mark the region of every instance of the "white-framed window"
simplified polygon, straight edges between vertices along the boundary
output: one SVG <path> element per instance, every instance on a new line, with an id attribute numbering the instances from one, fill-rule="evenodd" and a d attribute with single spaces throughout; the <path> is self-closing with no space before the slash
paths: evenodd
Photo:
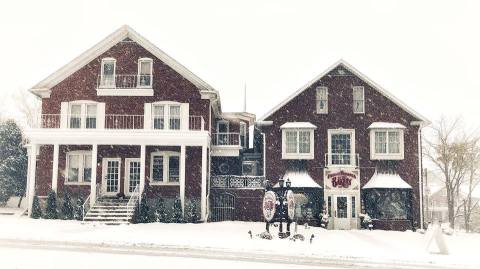
<path id="1" fill-rule="evenodd" d="M 247 176 L 256 176 L 258 175 L 257 164 L 259 164 L 255 161 L 243 161 L 242 164 L 242 175 Z"/>
<path id="2" fill-rule="evenodd" d="M 66 180 L 65 184 L 90 184 L 92 172 L 92 156 L 91 151 L 71 151 L 66 154 L 66 173 L 65 180 Z"/>
<path id="3" fill-rule="evenodd" d="M 327 114 L 328 112 L 328 89 L 329 88 L 320 86 L 316 88 L 316 113 L 319 114 Z"/>
<path id="4" fill-rule="evenodd" d="M 392 160 L 399 160 L 404 158 L 404 133 L 402 129 L 372 129 L 370 132 L 370 143 L 371 159 Z"/>
<path id="5" fill-rule="evenodd" d="M 314 159 L 314 151 L 313 147 L 314 143 L 314 129 L 299 128 L 301 129 L 288 128 L 284 128 L 282 131 L 282 159 Z"/>
<path id="6" fill-rule="evenodd" d="M 101 64 L 101 68 L 100 87 L 103 88 L 115 88 L 115 78 L 116 64 L 116 60 L 113 58 L 103 58 Z"/>
<path id="7" fill-rule="evenodd" d="M 357 114 L 358 113 L 365 113 L 365 108 L 364 91 L 364 87 L 362 86 L 354 86 L 353 89 L 353 112 Z"/>
<path id="8" fill-rule="evenodd" d="M 149 58 L 140 58 L 138 62 L 138 75 L 137 86 L 140 88 L 151 88 L 152 86 L 153 63 L 153 60 Z"/>
<path id="9" fill-rule="evenodd" d="M 70 103 L 69 108 L 68 118 L 69 128 L 76 129 L 95 129 L 97 126 L 97 103 L 84 103 L 78 102 L 76 103 Z"/>
<path id="10" fill-rule="evenodd" d="M 355 143 L 355 130 L 351 129 L 328 129 L 328 141 L 327 166 L 353 166 L 356 164 Z"/>
<path id="11" fill-rule="evenodd" d="M 181 127 L 181 104 L 152 104 L 152 124 L 153 129 L 179 130 Z"/>
<path id="12" fill-rule="evenodd" d="M 180 159 L 180 152 L 175 152 L 165 151 L 163 152 L 155 152 L 151 154 L 150 176 L 150 180 L 151 184 L 179 185 Z"/>
<path id="13" fill-rule="evenodd" d="M 239 131 L 240 139 L 240 143 L 241 147 L 247 147 L 246 142 L 247 144 L 247 137 L 246 133 L 247 133 L 246 123 L 244 122 L 240 122 Z"/>
<path id="14" fill-rule="evenodd" d="M 229 141 L 233 138 L 230 136 L 229 129 L 230 129 L 229 122 L 225 120 L 218 120 L 216 126 L 216 130 L 217 132 L 216 137 L 216 141 L 217 145 L 230 145 L 234 143 L 236 141 Z"/>

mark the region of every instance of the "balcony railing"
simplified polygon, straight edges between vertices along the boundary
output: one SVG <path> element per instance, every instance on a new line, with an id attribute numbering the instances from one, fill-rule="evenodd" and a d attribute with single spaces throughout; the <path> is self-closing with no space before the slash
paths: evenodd
<path id="1" fill-rule="evenodd" d="M 233 133 L 227 132 L 229 133 L 214 133 L 212 138 L 213 140 L 213 145 L 218 146 L 241 146 L 240 141 L 240 134 L 238 133 Z"/>
<path id="2" fill-rule="evenodd" d="M 99 75 L 97 79 L 97 88 L 104 89 L 123 89 L 146 88 L 152 88 L 152 79 L 153 79 L 152 75 L 142 75 L 134 74 L 136 75 L 121 74 L 116 75 Z"/>
<path id="3" fill-rule="evenodd" d="M 326 154 L 325 155 L 325 162 L 326 166 L 351 166 L 358 167 L 359 165 L 359 154 L 353 153 L 328 153 Z"/>
<path id="4" fill-rule="evenodd" d="M 252 189 L 259 189 L 264 188 L 265 184 L 265 176 L 248 176 L 226 175 L 211 176 L 211 188 L 233 188 L 237 189 L 241 188 Z"/>
<path id="5" fill-rule="evenodd" d="M 105 116 L 105 128 L 108 129 L 143 129 L 144 127 L 144 115 L 117 115 L 111 114 Z"/>
<path id="6" fill-rule="evenodd" d="M 28 124 L 30 128 L 58 129 L 62 128 L 71 129 L 99 129 L 99 118 L 95 116 L 70 115 L 66 115 L 64 119 L 65 122 L 62 124 L 62 114 L 42 114 L 37 117 L 29 120 Z M 104 129 L 145 129 L 144 122 L 144 115 L 105 114 Z M 207 130 L 203 116 L 189 116 L 187 130 L 200 131 Z M 182 119 L 179 119 L 178 126 L 182 126 Z M 148 128 L 154 129 L 153 123 L 152 126 L 148 126 Z M 163 119 L 167 121 L 167 118 Z"/>

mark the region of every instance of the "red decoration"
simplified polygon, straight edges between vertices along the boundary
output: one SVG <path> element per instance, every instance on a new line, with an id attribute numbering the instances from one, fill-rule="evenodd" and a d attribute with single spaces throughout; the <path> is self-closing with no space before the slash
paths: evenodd
<path id="1" fill-rule="evenodd" d="M 356 178 L 356 175 L 355 175 L 351 173 L 347 173 L 343 171 L 339 171 L 341 172 L 335 173 L 330 174 L 326 177 L 331 178 L 332 178 L 332 186 L 335 187 L 344 188 L 348 188 L 351 186 L 352 180 Z"/>

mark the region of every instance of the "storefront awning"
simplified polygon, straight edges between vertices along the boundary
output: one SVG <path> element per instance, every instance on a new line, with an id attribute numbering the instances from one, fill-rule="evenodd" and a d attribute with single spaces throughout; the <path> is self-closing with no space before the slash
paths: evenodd
<path id="1" fill-rule="evenodd" d="M 384 188 L 385 189 L 411 189 L 412 187 L 406 182 L 397 174 L 389 174 L 375 173 L 363 188 L 364 189 Z"/>
<path id="2" fill-rule="evenodd" d="M 288 171 L 284 174 L 283 179 L 286 181 L 288 178 L 291 182 L 291 187 L 294 188 L 322 188 L 319 184 L 315 182 L 311 176 L 309 175 L 307 171 Z M 274 188 L 280 187 L 278 183 L 274 185 Z"/>

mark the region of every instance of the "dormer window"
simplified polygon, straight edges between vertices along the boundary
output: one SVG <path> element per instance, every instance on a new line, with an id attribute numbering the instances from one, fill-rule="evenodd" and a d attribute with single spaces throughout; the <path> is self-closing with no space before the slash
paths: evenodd
<path id="1" fill-rule="evenodd" d="M 104 58 L 103 60 L 102 58 L 101 74 L 100 83 L 100 87 L 105 88 L 114 88 L 115 86 L 115 78 L 116 60 L 112 58 Z"/>
<path id="2" fill-rule="evenodd" d="M 153 87 L 152 86 L 152 77 L 153 63 L 152 59 L 146 58 L 140 58 L 138 62 L 138 79 L 137 83 L 138 87 L 147 88 Z"/>

